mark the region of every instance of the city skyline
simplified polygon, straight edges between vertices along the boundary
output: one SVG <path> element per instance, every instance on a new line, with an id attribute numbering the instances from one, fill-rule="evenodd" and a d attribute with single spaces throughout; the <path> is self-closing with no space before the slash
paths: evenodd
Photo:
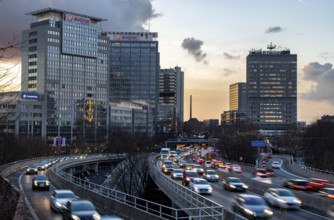
<path id="1" fill-rule="evenodd" d="M 193 103 L 192 116 L 201 120 L 220 118 L 220 114 L 229 108 L 228 91 L 231 84 L 246 81 L 246 56 L 252 48 L 266 50 L 267 45 L 272 42 L 279 49 L 289 48 L 293 54 L 298 54 L 298 121 L 313 122 L 325 114 L 334 115 L 334 99 L 331 95 L 334 89 L 331 85 L 334 79 L 334 71 L 332 65 L 334 58 L 334 46 L 331 41 L 334 30 L 331 23 L 334 17 L 330 12 L 334 5 L 332 1 L 301 0 L 267 1 L 213 1 L 207 4 L 197 0 L 187 1 L 163 0 L 148 1 L 127 1 L 101 0 L 98 5 L 87 1 L 54 1 L 46 2 L 37 0 L 28 2 L 21 0 L 8 1 L 4 0 L 0 2 L 0 16 L 2 33 L 1 46 L 9 42 L 14 35 L 20 40 L 22 30 L 29 28 L 30 18 L 26 13 L 43 8 L 50 7 L 71 11 L 107 19 L 102 25 L 103 30 L 118 31 L 141 31 L 149 29 L 159 34 L 159 51 L 161 55 L 160 64 L 161 68 L 180 66 L 184 72 L 185 90 L 184 95 L 185 99 L 184 120 L 189 119 L 189 96 L 193 95 Z M 20 62 L 20 57 L 15 61 Z"/>

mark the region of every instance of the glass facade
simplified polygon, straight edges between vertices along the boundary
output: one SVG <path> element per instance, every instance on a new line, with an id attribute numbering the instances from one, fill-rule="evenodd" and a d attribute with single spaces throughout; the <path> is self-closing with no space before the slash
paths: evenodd
<path id="1" fill-rule="evenodd" d="M 290 126 L 295 126 L 297 121 L 297 55 L 291 54 L 289 50 L 285 50 L 283 51 L 251 51 L 247 57 L 247 89 L 248 93 L 247 97 L 248 107 L 248 115 L 251 122 L 259 125 L 261 129 L 268 130 L 283 130 Z"/>

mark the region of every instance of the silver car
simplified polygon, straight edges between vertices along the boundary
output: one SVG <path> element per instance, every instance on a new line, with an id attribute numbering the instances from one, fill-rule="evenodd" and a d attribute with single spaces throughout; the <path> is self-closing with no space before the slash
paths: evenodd
<path id="1" fill-rule="evenodd" d="M 287 209 L 298 209 L 300 208 L 302 204 L 301 200 L 300 200 L 296 197 L 294 193 L 287 189 L 275 188 L 269 188 L 264 194 L 264 198 L 267 202 L 269 205 Z"/>
<path id="2" fill-rule="evenodd" d="M 189 188 L 194 191 L 200 194 L 212 194 L 213 189 L 208 181 L 202 178 L 194 178 L 189 184 Z"/>
<path id="3" fill-rule="evenodd" d="M 77 200 L 80 198 L 74 194 L 71 190 L 62 189 L 58 189 L 53 191 L 52 192 L 49 199 L 50 199 L 50 205 L 51 209 L 57 212 L 63 212 L 63 209 L 69 200 Z"/>
<path id="4" fill-rule="evenodd" d="M 206 170 L 204 174 L 203 173 L 203 178 L 204 178 L 208 181 L 213 181 L 217 182 L 219 179 L 219 177 L 215 170 Z"/>

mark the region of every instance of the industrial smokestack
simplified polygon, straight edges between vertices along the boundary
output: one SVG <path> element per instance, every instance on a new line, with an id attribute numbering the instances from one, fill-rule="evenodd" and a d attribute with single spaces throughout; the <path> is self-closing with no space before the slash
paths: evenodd
<path id="1" fill-rule="evenodd" d="M 192 95 L 190 95 L 190 119 L 192 119 Z"/>

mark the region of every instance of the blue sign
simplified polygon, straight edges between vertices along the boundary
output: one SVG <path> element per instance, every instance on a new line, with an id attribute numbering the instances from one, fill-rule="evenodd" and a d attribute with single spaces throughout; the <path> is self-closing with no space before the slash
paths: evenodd
<path id="1" fill-rule="evenodd" d="M 21 92 L 21 99 L 30 100 L 39 101 L 40 99 L 40 95 L 38 93 L 28 92 Z"/>
<path id="2" fill-rule="evenodd" d="M 251 144 L 252 147 L 266 147 L 267 146 L 267 142 L 265 141 L 252 141 Z"/>

